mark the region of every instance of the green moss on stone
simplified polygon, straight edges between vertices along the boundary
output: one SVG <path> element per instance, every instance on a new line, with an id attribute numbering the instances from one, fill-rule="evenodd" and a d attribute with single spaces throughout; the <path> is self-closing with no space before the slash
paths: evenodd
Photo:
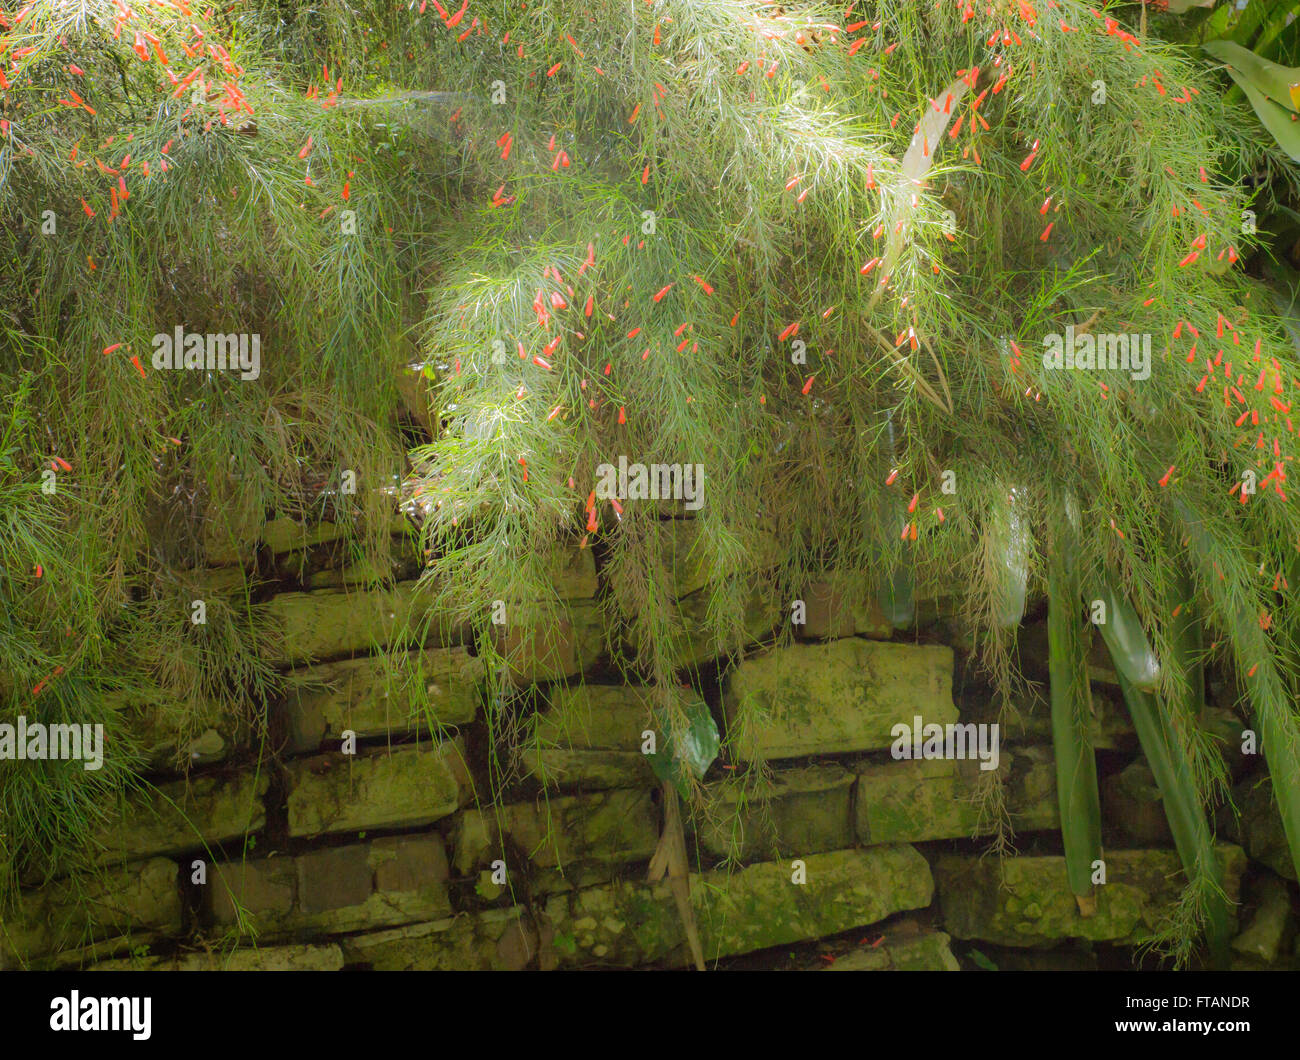
<path id="1" fill-rule="evenodd" d="M 1096 916 L 1082 917 L 1068 885 L 1063 857 L 1012 857 L 1001 860 L 960 855 L 945 855 L 936 862 L 934 870 L 945 929 L 959 939 L 977 939 L 1008 946 L 1045 948 L 1071 938 L 1134 946 L 1170 913 L 1185 881 L 1177 853 L 1167 850 L 1108 851 L 1105 856 L 1107 883 L 1098 887 Z M 1226 892 L 1235 902 L 1245 864 L 1245 853 L 1237 846 L 1221 845 L 1217 848 L 1224 861 Z"/>
<path id="2" fill-rule="evenodd" d="M 461 791 L 450 758 L 458 753 L 453 743 L 431 748 L 408 748 L 367 756 L 329 754 L 293 761 L 285 770 L 291 787 L 288 796 L 289 835 L 304 836 L 355 831 L 368 828 L 410 828 L 430 824 L 456 811 Z"/>
<path id="3" fill-rule="evenodd" d="M 926 724 L 957 722 L 957 712 L 952 700 L 952 650 L 946 647 L 905 645 L 850 638 L 822 644 L 799 644 L 745 660 L 729 676 L 723 702 L 731 729 L 741 732 L 736 752 L 744 760 L 885 749 L 893 742 L 892 727 L 900 722 L 910 727 L 918 714 Z"/>

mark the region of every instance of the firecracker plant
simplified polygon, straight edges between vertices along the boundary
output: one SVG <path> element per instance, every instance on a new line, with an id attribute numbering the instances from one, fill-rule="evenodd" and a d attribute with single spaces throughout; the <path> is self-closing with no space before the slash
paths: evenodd
<path id="1" fill-rule="evenodd" d="M 918 602 L 941 597 L 969 624 L 994 685 L 1010 703 L 1019 684 L 1014 634 L 1030 600 L 1048 596 L 1054 733 L 1069 879 L 1085 915 L 1096 900 L 1087 867 L 1101 856 L 1095 768 L 1087 738 L 1087 640 L 1099 624 L 1163 795 L 1190 883 L 1163 945 L 1185 962 L 1203 930 L 1220 953 L 1224 905 L 1208 810 L 1227 797 L 1227 769 L 1202 719 L 1205 666 L 1219 667 L 1257 732 L 1287 835 L 1300 866 L 1300 722 L 1296 710 L 1300 519 L 1289 483 L 1300 358 L 1289 318 L 1261 278 L 1270 249 L 1255 220 L 1296 193 L 1293 165 L 1202 51 L 1140 33 L 1141 6 L 1038 0 L 859 0 L 846 6 L 725 0 L 353 2 L 70 0 L 6 6 L 0 16 L 0 322 L 0 714 L 99 721 L 110 692 L 142 688 L 174 705 L 215 698 L 259 718 L 285 679 L 260 660 L 253 594 L 214 627 L 188 624 L 183 573 L 202 569 L 205 526 L 235 538 L 271 513 L 337 519 L 363 552 L 382 559 L 398 502 L 420 523 L 430 603 L 442 622 L 471 624 L 504 689 L 513 653 L 490 621 L 497 600 L 521 627 L 555 628 L 567 610 L 553 588 L 557 556 L 576 545 L 598 554 L 609 657 L 656 690 L 664 728 L 683 734 L 687 644 L 702 628 L 716 657 L 739 649 L 755 607 L 773 607 L 784 638 L 791 606 L 821 571 L 866 579 L 897 627 L 909 626 Z M 125 754 L 100 774 L 0 765 L 7 889 L 23 874 L 76 867 L 103 791 L 128 783 L 138 764 Z M 673 593 L 671 503 L 608 495 L 600 467 L 620 459 L 705 468 L 696 561 L 710 577 L 706 605 L 687 619 Z M 175 329 L 261 335 L 261 375 L 155 369 L 152 337 Z M 1072 368 L 1051 358 L 1064 341 L 1101 359 Z M 344 468 L 364 487 L 348 496 L 336 485 Z M 1106 364 L 1123 336 L 1131 361 Z"/>

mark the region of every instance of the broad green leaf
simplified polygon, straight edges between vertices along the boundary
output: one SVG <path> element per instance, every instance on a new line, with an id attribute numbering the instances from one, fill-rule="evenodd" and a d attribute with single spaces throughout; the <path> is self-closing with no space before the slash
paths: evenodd
<path id="1" fill-rule="evenodd" d="M 886 620 L 896 629 L 908 629 L 915 620 L 915 604 L 913 576 L 910 569 L 900 564 L 891 569 L 888 575 L 888 582 L 881 587 L 877 594 L 877 601 Z"/>
<path id="2" fill-rule="evenodd" d="M 1105 608 L 1105 620 L 1099 624 L 1099 628 L 1120 673 L 1132 684 L 1144 692 L 1155 692 L 1160 674 L 1159 663 L 1147 639 L 1139 618 L 1127 599 L 1117 594 L 1109 584 L 1104 584 L 1096 590 L 1094 598 L 1102 601 Z"/>
<path id="3" fill-rule="evenodd" d="M 921 187 L 925 177 L 933 165 L 939 147 L 943 142 L 943 135 L 950 121 L 958 114 L 960 101 L 970 86 L 964 76 L 951 83 L 935 100 L 944 100 L 944 106 L 926 105 L 916 129 L 902 160 L 901 167 L 903 176 L 911 181 L 914 187 Z M 883 277 L 891 276 L 905 241 L 902 229 L 892 224 L 880 272 Z M 883 288 L 876 284 L 867 306 L 874 306 L 883 293 Z M 903 202 L 897 206 L 901 217 Z"/>
<path id="4" fill-rule="evenodd" d="M 1117 666 L 1119 684 L 1145 756 L 1159 787 L 1167 820 L 1188 879 L 1199 882 L 1201 877 L 1206 877 L 1205 906 L 1207 934 L 1213 960 L 1218 968 L 1227 968 L 1228 946 L 1234 924 L 1222 883 L 1222 868 L 1196 787 L 1192 760 L 1175 736 L 1162 712 L 1163 705 L 1153 696 L 1137 689 L 1126 680 L 1118 657 L 1112 653 Z M 1190 671 L 1198 667 L 1198 660 L 1188 657 L 1180 661 Z M 1196 711 L 1203 703 L 1200 696 L 1194 696 Z"/>
<path id="5" fill-rule="evenodd" d="M 1293 161 L 1300 161 L 1300 122 L 1295 121 L 1295 115 L 1285 108 L 1267 99 L 1247 81 L 1229 67 L 1228 72 L 1243 90 L 1264 126 Z"/>
<path id="6" fill-rule="evenodd" d="M 1076 558 L 1072 546 L 1074 510 L 1073 499 L 1067 495 L 1057 509 L 1060 517 L 1049 526 L 1047 544 L 1049 680 L 1052 732 L 1063 847 L 1068 882 L 1081 914 L 1088 916 L 1095 912 L 1096 900 L 1092 879 L 1093 863 L 1101 857 L 1101 818 L 1096 763 L 1089 730 L 1091 711 L 1087 666 L 1087 644 L 1080 612 L 1081 595 Z"/>
<path id="7" fill-rule="evenodd" d="M 1209 14 L 1205 24 L 1206 35 L 1211 39 L 1224 39 L 1247 44 L 1260 25 L 1270 17 L 1267 3 L 1251 3 L 1243 10 L 1239 10 L 1234 2 L 1227 2 Z M 1213 0 L 1171 0 L 1168 9 L 1170 13 L 1181 14 L 1195 9 L 1213 7 Z"/>
<path id="8" fill-rule="evenodd" d="M 1262 56 L 1268 55 L 1283 32 L 1289 28 L 1300 15 L 1300 2 L 1293 1 L 1280 6 L 1258 3 L 1252 5 L 1253 9 L 1268 9 L 1267 19 L 1262 19 L 1263 28 L 1250 44 L 1256 53 Z M 1246 38 L 1239 38 L 1241 43 L 1246 43 Z"/>
<path id="9" fill-rule="evenodd" d="M 1002 628 L 1013 629 L 1019 625 L 1025 614 L 1030 547 L 1030 535 L 1023 516 L 1021 495 L 1014 486 L 1000 491 L 999 504 L 994 507 L 988 531 L 995 564 L 997 584 L 993 599 L 995 622 Z"/>
<path id="10" fill-rule="evenodd" d="M 1251 673 L 1256 679 L 1244 683 L 1267 766 L 1273 782 L 1273 789 L 1293 863 L 1300 874 L 1300 772 L 1300 727 L 1294 715 L 1289 685 L 1291 674 L 1278 668 L 1273 655 L 1261 651 Z M 1175 515 L 1202 570 L 1210 569 L 1217 557 L 1216 541 L 1207 527 L 1209 521 L 1184 499 L 1175 495 L 1169 499 Z M 1227 628 L 1250 629 L 1257 623 L 1245 602 L 1235 601 L 1219 609 L 1218 621 Z M 1300 577 L 1294 563 L 1291 577 Z"/>
<path id="11" fill-rule="evenodd" d="M 697 779 L 702 778 L 717 756 L 720 746 L 720 736 L 715 722 L 706 704 L 701 700 L 691 698 L 681 704 L 689 722 L 684 729 L 661 732 L 657 745 L 657 753 L 649 756 L 652 771 L 661 780 L 671 782 L 684 798 L 689 798 L 689 787 L 682 771 L 682 762 Z M 679 744 L 681 748 L 680 758 L 677 749 Z"/>
<path id="12" fill-rule="evenodd" d="M 900 560 L 890 565 L 877 593 L 877 601 L 887 621 L 896 629 L 907 629 L 915 621 L 915 598 L 913 573 L 910 565 Z M 879 524 L 888 536 L 892 536 L 895 528 L 902 534 L 910 520 L 901 497 L 891 496 L 885 502 Z M 897 455 L 893 416 L 892 410 L 886 418 L 886 438 L 888 462 L 894 467 Z M 877 547 L 877 565 L 885 550 L 883 545 Z"/>
<path id="13" fill-rule="evenodd" d="M 1297 300 L 1300 293 L 1300 274 L 1284 265 L 1271 263 L 1265 266 L 1269 290 L 1281 320 L 1286 328 L 1296 350 L 1300 354 L 1300 305 Z"/>
<path id="14" fill-rule="evenodd" d="M 1215 40 L 1203 45 L 1204 50 L 1227 65 L 1229 72 L 1248 95 L 1251 88 L 1284 108 L 1293 111 L 1300 109 L 1300 68 L 1287 68 L 1263 58 L 1231 40 Z"/>

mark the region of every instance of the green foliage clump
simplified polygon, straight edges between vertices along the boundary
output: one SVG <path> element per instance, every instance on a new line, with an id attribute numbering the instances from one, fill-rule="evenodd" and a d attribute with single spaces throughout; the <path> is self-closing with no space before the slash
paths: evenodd
<path id="1" fill-rule="evenodd" d="M 598 551 L 616 660 L 660 690 L 670 724 L 686 631 L 673 593 L 668 506 L 592 497 L 603 463 L 702 464 L 706 475 L 698 560 L 712 578 L 703 617 L 719 655 L 741 643 L 756 584 L 779 615 L 823 568 L 884 582 L 909 571 L 920 593 L 957 597 L 1004 689 L 1015 679 L 1009 639 L 1020 597 L 1007 572 L 1041 585 L 1050 497 L 1065 491 L 1079 501 L 1073 560 L 1083 586 L 1116 578 L 1162 659 L 1173 652 L 1178 628 L 1167 602 L 1191 578 L 1185 602 L 1238 680 L 1260 731 L 1293 847 L 1300 851 L 1300 739 L 1295 711 L 1299 518 L 1285 486 L 1295 438 L 1290 416 L 1300 357 L 1255 267 L 1259 250 L 1241 217 L 1293 191 L 1291 169 L 1188 47 L 1135 36 L 1117 14 L 1071 0 L 873 0 L 849 8 L 717 0 L 488 2 L 439 16 L 439 4 L 241 2 L 207 14 L 163 4 L 127 16 L 110 0 L 32 4 L 0 25 L 9 57 L 1 98 L 0 425 L 0 717 L 41 707 L 94 721 L 110 685 L 265 704 L 279 678 L 257 661 L 249 598 L 199 646 L 168 573 L 209 563 L 217 540 L 244 541 L 270 513 L 339 518 L 368 554 L 383 556 L 396 497 L 421 515 L 437 613 L 479 626 L 483 653 L 502 663 L 487 623 L 495 599 L 522 625 L 549 624 L 564 609 L 552 586 L 556 554 L 577 540 Z M 36 821 L 88 814 L 117 774 L 31 781 L 0 765 L 0 799 L 29 808 L 14 835 L 17 864 L 48 839 Z M 151 336 L 174 329 L 260 334 L 264 361 L 255 383 L 226 372 L 150 371 Z M 1075 333 L 1150 336 L 1150 371 L 1048 369 L 1044 338 Z M 1223 792 L 1224 767 L 1192 716 L 1170 719 L 1208 803 Z M 39 493 L 39 472 L 56 456 L 72 462 L 53 497 Z M 1259 485 L 1244 505 L 1229 489 L 1249 470 Z M 1167 667 L 1158 693 L 1165 704 L 1185 693 Z M 345 469 L 365 486 L 351 499 L 337 492 Z M 30 689 L 62 666 L 39 698 Z"/>

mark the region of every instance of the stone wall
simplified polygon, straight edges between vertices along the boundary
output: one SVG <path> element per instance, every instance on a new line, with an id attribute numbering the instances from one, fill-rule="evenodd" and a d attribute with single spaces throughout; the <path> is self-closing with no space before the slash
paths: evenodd
<path id="1" fill-rule="evenodd" d="M 591 551 L 575 550 L 555 575 L 568 618 L 547 630 L 504 628 L 499 642 L 515 652 L 509 701 L 493 700 L 469 630 L 437 621 L 416 581 L 380 581 L 328 557 L 333 528 L 277 520 L 264 528 L 258 550 L 288 576 L 255 605 L 277 634 L 259 649 L 293 681 L 262 726 L 213 714 L 176 728 L 148 705 L 118 702 L 150 750 L 152 774 L 106 813 L 95 872 L 30 889 L 0 926 L 0 966 L 202 969 L 488 969 L 689 966 L 691 959 L 673 880 L 647 878 L 664 823 L 664 791 L 643 751 L 644 733 L 656 730 L 648 688 L 618 682 L 607 665 L 601 577 Z M 706 960 L 748 966 L 932 969 L 1098 965 L 1099 954 L 1130 951 L 1170 913 L 1182 878 L 1155 789 L 1100 653 L 1093 670 L 1108 876 L 1094 918 L 1081 918 L 1065 883 L 1046 702 L 1039 684 L 1004 719 L 998 769 L 980 770 L 978 761 L 896 760 L 890 752 L 895 724 L 991 722 L 990 697 L 977 680 L 960 624 L 937 604 L 919 630 L 892 630 L 869 595 L 843 592 L 826 579 L 807 586 L 807 622 L 781 635 L 782 610 L 756 592 L 743 653 L 718 666 L 681 672 L 727 739 L 686 822 L 691 906 Z M 1236 957 L 1244 967 L 1283 966 L 1293 960 L 1295 882 L 1272 804 L 1251 761 L 1233 759 L 1244 818 L 1221 821 L 1230 896 L 1244 900 Z M 713 662 L 702 627 L 708 584 L 691 546 L 696 527 L 677 521 L 676 587 L 688 628 L 682 665 Z M 252 548 L 213 553 L 209 584 L 241 594 Z M 1029 677 L 1047 680 L 1042 620 L 1022 628 L 1021 662 Z M 1222 708 L 1215 720 L 1230 741 L 1242 723 Z M 1010 857 L 982 857 L 999 835 Z"/>

